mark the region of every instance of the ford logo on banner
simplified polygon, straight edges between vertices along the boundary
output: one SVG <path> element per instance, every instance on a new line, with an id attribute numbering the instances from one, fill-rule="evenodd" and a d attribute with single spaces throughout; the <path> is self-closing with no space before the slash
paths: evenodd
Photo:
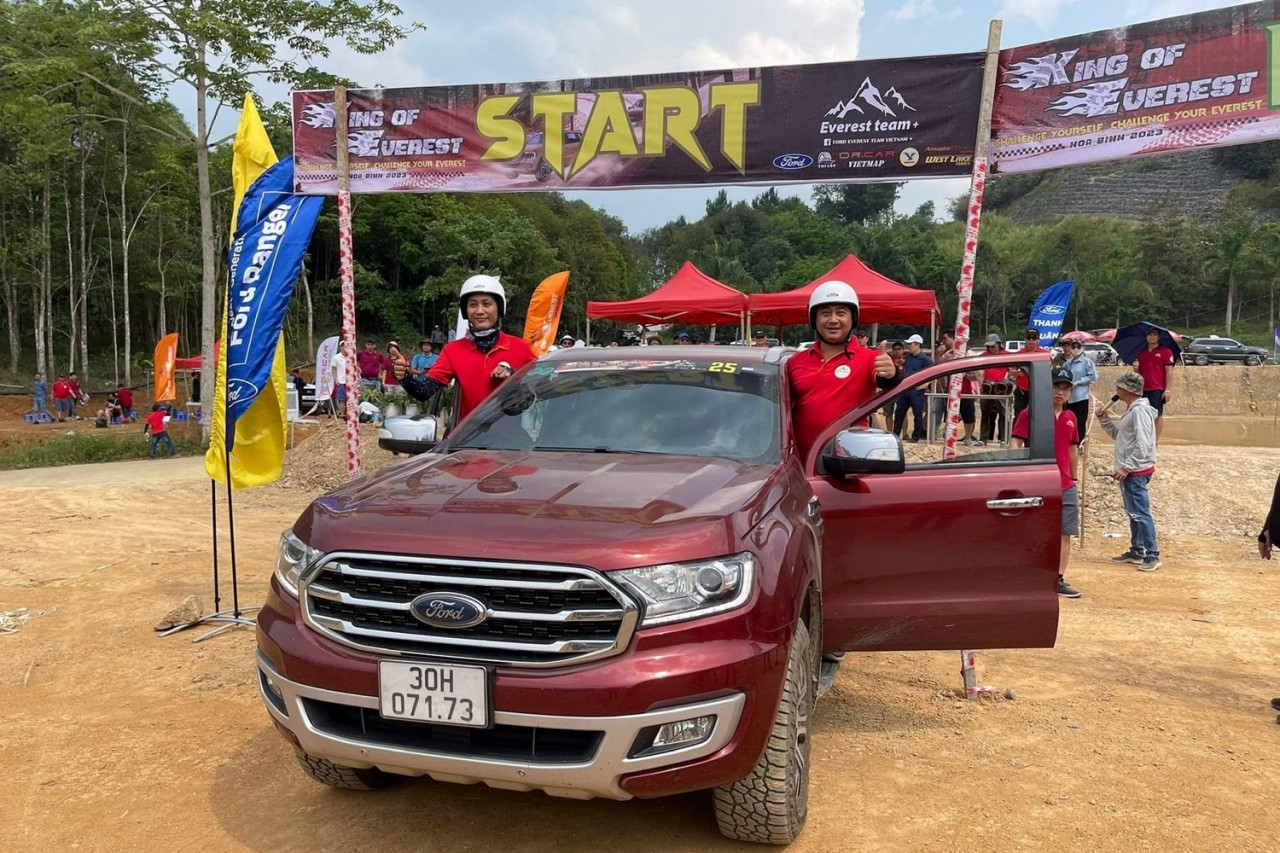
<path id="1" fill-rule="evenodd" d="M 797 170 L 806 168 L 810 166 L 814 163 L 814 159 L 807 154 L 793 153 L 778 155 L 772 162 L 774 166 L 780 169 L 787 170 Z"/>
<path id="2" fill-rule="evenodd" d="M 471 627 L 485 621 L 489 614 L 487 606 L 479 600 L 467 595 L 441 591 L 422 594 L 413 599 L 409 606 L 411 614 L 419 621 L 431 627 L 449 629 L 459 629 Z"/>
<path id="3" fill-rule="evenodd" d="M 1049 286 L 1038 298 L 1029 315 L 1028 328 L 1035 329 L 1039 332 L 1039 341 L 1041 346 L 1052 346 L 1061 332 L 1074 287 L 1074 281 L 1062 281 Z"/>

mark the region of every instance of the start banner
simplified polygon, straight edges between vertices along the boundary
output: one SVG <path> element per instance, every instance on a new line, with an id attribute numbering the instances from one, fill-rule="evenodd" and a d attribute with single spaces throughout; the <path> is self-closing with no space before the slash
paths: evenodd
<path id="1" fill-rule="evenodd" d="M 1002 51 L 993 119 L 993 159 L 998 173 L 1022 172 L 1154 154 L 1261 141 L 1280 136 L 1280 2 L 1261 2 L 1086 34 Z"/>
<path id="2" fill-rule="evenodd" d="M 411 88 L 349 90 L 346 133 L 352 192 L 509 191 L 802 182 L 865 182 L 963 176 L 971 172 L 985 55 L 979 52 L 931 57 L 520 83 Z M 296 192 L 310 194 L 336 194 L 335 104 L 333 90 L 296 92 L 292 95 Z"/>

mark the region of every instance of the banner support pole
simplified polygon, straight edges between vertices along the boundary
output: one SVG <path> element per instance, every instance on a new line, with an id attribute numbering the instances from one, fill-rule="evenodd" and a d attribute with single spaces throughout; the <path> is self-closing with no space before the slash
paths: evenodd
<path id="1" fill-rule="evenodd" d="M 347 400 L 346 413 L 347 467 L 349 480 L 357 478 L 361 474 L 360 455 L 359 404 L 355 379 L 355 315 L 349 156 L 347 141 L 348 114 L 347 105 L 347 90 L 345 86 L 336 86 L 334 90 L 335 106 L 335 146 L 337 158 L 338 218 L 340 246 L 340 271 L 342 318 L 342 350 L 347 362 Z"/>
<path id="2" fill-rule="evenodd" d="M 1002 19 L 990 21 L 975 151 L 960 278 L 957 284 L 958 297 L 955 342 L 958 355 L 964 355 L 968 343 L 974 272 L 981 214 L 990 149 L 992 113 L 999 66 L 999 56 L 1002 31 Z M 955 372 L 950 380 L 947 404 L 947 422 L 944 441 L 944 458 L 955 458 L 959 419 L 959 405 L 963 374 Z M 963 650 L 961 654 L 962 674 L 965 698 L 971 701 L 979 701 L 981 690 L 977 683 L 975 658 L 972 650 Z"/>

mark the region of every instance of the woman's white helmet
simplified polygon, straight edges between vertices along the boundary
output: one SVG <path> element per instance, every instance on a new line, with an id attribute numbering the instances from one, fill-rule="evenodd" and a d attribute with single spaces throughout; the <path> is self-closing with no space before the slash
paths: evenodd
<path id="1" fill-rule="evenodd" d="M 460 293 L 460 301 L 464 314 L 469 296 L 477 294 L 485 294 L 493 297 L 497 304 L 500 318 L 505 315 L 506 300 L 505 291 L 498 277 L 484 274 L 470 276 L 463 284 Z"/>
<path id="2" fill-rule="evenodd" d="M 860 306 L 859 298 L 851 285 L 839 280 L 830 280 L 822 283 L 812 290 L 808 305 L 810 324 L 816 329 L 816 313 L 818 308 L 825 305 L 840 304 L 849 306 L 852 314 L 852 326 L 856 328 L 859 322 Z"/>

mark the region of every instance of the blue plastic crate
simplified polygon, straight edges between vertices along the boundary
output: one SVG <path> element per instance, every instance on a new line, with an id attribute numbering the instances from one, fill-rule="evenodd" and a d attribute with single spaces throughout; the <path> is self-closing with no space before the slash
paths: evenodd
<path id="1" fill-rule="evenodd" d="M 183 422 L 187 421 L 188 417 L 187 413 L 184 411 L 178 411 L 174 413 L 173 417 L 174 421 Z"/>
<path id="2" fill-rule="evenodd" d="M 24 423 L 31 424 L 37 423 L 37 415 L 34 413 L 25 413 L 23 416 Z"/>

